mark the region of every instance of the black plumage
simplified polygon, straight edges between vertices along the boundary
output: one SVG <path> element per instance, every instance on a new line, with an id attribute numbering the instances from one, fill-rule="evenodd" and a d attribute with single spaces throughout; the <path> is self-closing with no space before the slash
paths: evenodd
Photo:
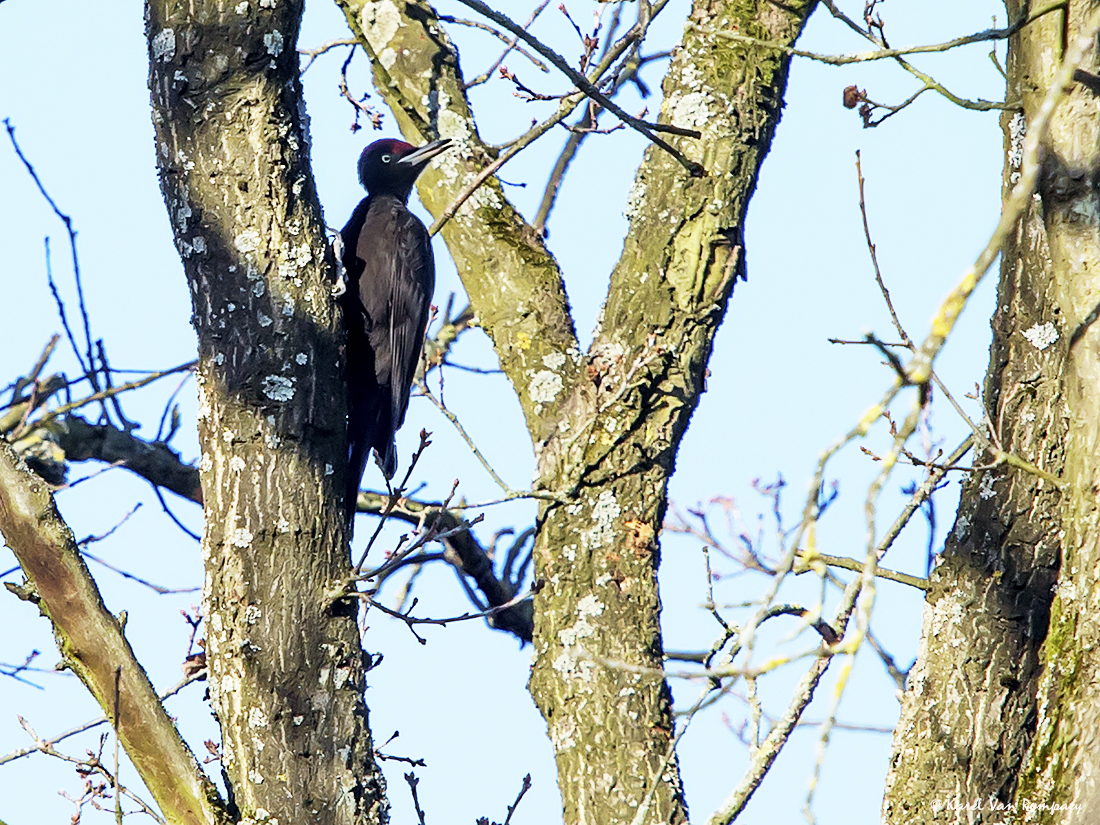
<path id="1" fill-rule="evenodd" d="M 417 148 L 399 140 L 387 139 L 374 142 L 363 151 L 358 164 L 359 180 L 369 194 L 356 207 L 342 233 L 342 259 L 348 283 L 341 299 L 347 339 L 348 427 L 349 461 L 347 472 L 346 502 L 349 524 L 354 516 L 359 487 L 370 453 L 374 450 L 386 479 L 393 478 L 397 463 L 395 434 L 405 420 L 411 386 L 423 345 L 435 280 L 434 260 L 426 227 L 405 205 L 417 177 L 431 159 L 449 146 L 450 141 L 445 139 Z"/>

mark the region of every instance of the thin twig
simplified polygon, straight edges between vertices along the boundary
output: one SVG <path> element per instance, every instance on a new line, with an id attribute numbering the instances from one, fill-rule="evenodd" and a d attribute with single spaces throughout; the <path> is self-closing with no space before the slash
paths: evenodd
<path id="1" fill-rule="evenodd" d="M 94 402 L 104 400 L 118 394 L 140 388 L 168 375 L 195 368 L 196 361 L 191 361 L 173 368 L 151 374 L 142 379 L 119 385 L 113 388 L 99 391 L 82 399 L 60 406 L 30 423 L 35 428 L 39 428 L 51 422 L 60 416 Z"/>
<path id="2" fill-rule="evenodd" d="M 506 496 L 513 496 L 515 492 L 497 473 L 476 445 L 456 415 L 447 408 L 431 391 L 426 382 L 421 387 L 422 392 L 451 423 L 477 459 L 492 479 L 504 492 Z"/>
<path id="3" fill-rule="evenodd" d="M 493 64 L 482 73 L 464 85 L 464 89 L 470 89 L 487 81 L 496 71 L 508 54 L 514 50 L 526 58 L 542 72 L 548 73 L 549 69 L 543 62 L 526 50 L 518 46 L 518 37 L 510 38 L 495 28 L 484 23 L 446 15 L 440 15 L 439 19 L 453 24 L 476 28 L 487 32 L 507 44 L 507 48 L 503 51 Z M 551 0 L 544 0 L 534 10 L 523 27 L 529 29 Z"/>
<path id="4" fill-rule="evenodd" d="M 685 27 L 707 35 L 771 49 L 792 55 L 835 66 L 897 58 L 911 54 L 940 53 L 975 43 L 1003 40 L 1012 36 L 1030 23 L 1051 12 L 1065 7 L 1067 0 L 1056 0 L 1020 18 L 1014 23 L 1004 28 L 992 28 L 939 43 L 900 48 L 884 48 L 873 51 L 838 55 L 829 55 L 795 48 L 779 43 L 760 39 L 729 30 L 715 30 L 690 22 Z M 854 29 L 865 37 L 868 33 L 855 24 Z M 826 1 L 825 6 L 833 11 L 832 4 Z"/>
<path id="5" fill-rule="evenodd" d="M 48 740 L 37 742 L 34 747 L 18 749 L 0 757 L 0 765 L 14 761 L 40 751 L 44 748 L 48 749 L 66 739 L 94 728 L 107 722 L 108 718 L 104 715 L 62 733 Z M 188 685 L 198 680 L 206 678 L 206 672 L 202 671 L 186 677 L 169 690 L 159 696 L 162 701 L 175 695 Z"/>
<path id="6" fill-rule="evenodd" d="M 660 132 L 699 139 L 702 135 L 697 130 L 687 129 L 671 125 L 643 121 L 630 115 L 608 98 L 582 74 L 576 70 L 562 57 L 505 15 L 492 8 L 480 0 L 458 0 L 464 5 L 476 11 L 514 34 L 566 75 L 579 90 L 671 155 L 694 177 L 704 174 L 702 167 L 684 156 L 681 152 L 653 133 Z"/>
<path id="7" fill-rule="evenodd" d="M 317 58 L 336 48 L 347 46 L 354 46 L 358 45 L 358 41 L 353 38 L 346 38 L 342 39 L 335 39 L 313 49 L 298 48 L 298 54 L 310 57 L 307 63 L 298 73 L 303 76 Z"/>
<path id="8" fill-rule="evenodd" d="M 534 126 L 518 138 L 498 148 L 502 149 L 497 159 L 487 166 L 457 194 L 449 206 L 438 216 L 429 229 L 429 234 L 433 236 L 451 219 L 480 186 L 523 149 L 551 130 L 571 114 L 585 97 L 581 91 L 563 98 L 555 113 L 541 123 Z M 598 82 L 617 60 L 644 38 L 648 25 L 667 5 L 670 0 L 659 0 L 649 7 L 644 19 L 640 9 L 638 23 L 610 48 L 605 58 L 588 75 Z"/>

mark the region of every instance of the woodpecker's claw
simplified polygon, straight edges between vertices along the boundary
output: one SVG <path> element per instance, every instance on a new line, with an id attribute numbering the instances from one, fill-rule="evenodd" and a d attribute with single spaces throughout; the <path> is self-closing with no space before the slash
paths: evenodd
<path id="1" fill-rule="evenodd" d="M 342 235 L 337 232 L 332 241 L 332 247 L 336 263 L 337 277 L 336 281 L 333 285 L 331 290 L 333 297 L 338 298 L 344 295 L 347 291 L 348 281 L 346 269 L 343 263 L 343 259 L 344 249 Z"/>

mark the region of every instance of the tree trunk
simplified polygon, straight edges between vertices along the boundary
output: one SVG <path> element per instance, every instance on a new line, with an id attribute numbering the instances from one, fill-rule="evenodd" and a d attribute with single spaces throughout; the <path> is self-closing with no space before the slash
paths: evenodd
<path id="1" fill-rule="evenodd" d="M 964 487 L 958 515 L 928 595 L 919 657 L 909 675 L 884 799 L 885 822 L 1095 822 L 1099 813 L 1095 794 L 1100 755 L 1092 742 L 1100 708 L 1090 684 L 1098 670 L 1094 572 L 1100 560 L 1097 490 L 1100 479 L 1100 377 L 1096 331 L 1086 327 L 1100 292 L 1100 256 L 1095 175 L 1100 166 L 1100 112 L 1093 92 L 1078 84 L 1055 113 L 1044 149 L 1039 189 L 1004 252 L 984 399 L 993 431 L 1005 448 L 1068 482 L 1064 492 L 1026 472 L 1003 465 L 973 474 Z M 1004 113 L 1006 160 L 1003 184 L 1007 193 L 1018 177 L 1021 143 L 1061 61 L 1068 40 L 1078 35 L 1088 4 L 1072 3 L 1026 26 L 1009 40 L 1007 100 L 1020 101 L 1021 111 Z M 1021 6 L 1009 2 L 1010 20 L 1022 14 Z M 1070 813 L 1050 806 L 1074 805 Z"/>
<path id="2" fill-rule="evenodd" d="M 298 79 L 297 37 L 302 3 L 252 4 L 150 0 L 147 10 L 151 94 L 162 189 L 191 292 L 198 343 L 199 425 L 206 575 L 204 603 L 211 700 L 222 731 L 221 764 L 241 818 L 285 822 L 374 823 L 388 820 L 382 776 L 375 765 L 363 698 L 365 670 L 353 601 L 338 598 L 349 563 L 342 504 L 345 445 L 339 325 L 331 292 L 331 267 L 308 159 L 308 131 Z"/>

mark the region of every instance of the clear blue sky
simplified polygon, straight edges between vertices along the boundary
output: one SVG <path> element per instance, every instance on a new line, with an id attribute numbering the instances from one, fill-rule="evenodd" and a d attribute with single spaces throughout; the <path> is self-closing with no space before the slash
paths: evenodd
<path id="1" fill-rule="evenodd" d="M 898 101 L 914 91 L 914 80 L 886 63 L 833 68 L 796 60 L 782 122 L 750 210 L 747 238 L 749 281 L 738 286 L 714 351 L 708 388 L 681 450 L 671 493 L 676 504 L 690 508 L 717 495 L 733 496 L 751 521 L 769 505 L 752 491 L 752 479 L 786 478 L 785 518 L 792 525 L 818 453 L 877 399 L 892 377 L 868 348 L 830 346 L 827 337 L 857 338 L 866 330 L 894 338 L 868 262 L 859 216 L 853 153 L 862 149 L 871 220 L 885 277 L 908 330 L 919 340 L 937 303 L 983 246 L 999 212 L 1001 137 L 995 113 L 963 112 L 931 94 L 877 130 L 862 130 L 857 115 L 839 105 L 843 87 L 858 83 L 876 100 Z M 0 5 L 0 106 L 52 195 L 75 221 L 92 323 L 118 367 L 161 368 L 194 357 L 189 300 L 157 185 L 149 116 L 142 4 L 9 1 Z M 501 820 L 526 771 L 536 782 L 514 821 L 540 824 L 560 820 L 552 760 L 541 719 L 524 689 L 531 652 L 476 621 L 425 631 L 430 644 L 420 647 L 405 628 L 374 614 L 367 642 L 386 662 L 371 674 L 368 700 L 378 741 L 400 730 L 388 751 L 427 759 L 419 791 L 430 821 L 472 822 L 479 815 Z M 64 234 L 4 139 L 0 149 L 1 384 L 28 368 L 59 324 L 46 282 L 42 239 L 51 237 L 55 278 L 72 305 L 72 280 Z M 621 211 L 643 146 L 632 132 L 592 138 L 575 164 L 550 227 L 550 246 L 562 264 L 581 336 L 589 337 L 626 224 Z M 199 588 L 202 574 L 197 545 L 168 523 L 147 485 L 115 469 L 58 496 L 78 538 L 107 531 L 140 501 L 142 508 L 94 553 L 156 583 Z M 353 169 L 359 150 L 375 133 L 350 133 L 351 109 L 335 94 L 339 57 L 330 54 L 306 74 L 318 187 L 329 225 L 340 226 L 360 196 Z M 178 611 L 200 601 L 199 592 L 162 597 L 93 564 L 110 609 L 130 611 L 127 634 L 159 689 L 176 683 L 188 633 Z M 876 822 L 890 743 L 888 735 L 836 731 L 814 807 L 822 824 Z M 534 467 L 517 406 L 502 378 L 451 374 L 446 398 L 509 483 L 524 487 Z M 728 727 L 745 719 L 745 708 L 731 699 L 696 720 L 681 749 L 681 765 L 694 820 L 702 821 L 737 783 L 748 752 Z M 0 755 L 27 743 L 16 713 L 47 737 L 96 715 L 95 705 L 71 676 L 35 672 L 31 677 L 43 690 L 0 677 Z M 704 649 L 717 629 L 699 605 L 704 596 L 699 542 L 670 536 L 664 541 L 662 575 L 666 648 Z M 80 784 L 69 767 L 37 755 L 0 768 L 0 817 L 10 825 L 64 821 L 73 809 L 56 791 L 78 792 Z M 495 488 L 427 402 L 414 400 L 400 446 L 408 453 L 421 426 L 435 431 L 437 443 L 420 468 L 428 496 L 442 496 L 457 476 L 470 501 L 490 498 Z M 881 7 L 894 44 L 936 42 L 1005 20 L 1002 6 L 944 1 Z M 811 728 L 799 732 L 740 822 L 798 821 L 818 734 Z M 863 544 L 862 502 L 876 465 L 852 448 L 831 468 L 842 495 L 818 535 L 823 552 L 860 556 Z M 984 286 L 940 364 L 940 372 L 959 397 L 983 379 L 993 281 Z M 893 687 L 875 658 L 864 650 L 839 712 L 842 721 L 889 726 L 898 714 Z M 998 100 L 1004 89 L 985 45 L 913 61 L 961 94 Z M 19 663 L 35 647 L 43 667 L 58 660 L 47 624 L 27 605 L 0 593 L 0 663 Z M 903 667 L 914 657 L 920 626 L 920 594 L 888 583 L 881 587 L 874 626 Z M 538 111 L 497 80 L 474 95 L 483 135 L 499 141 L 521 132 Z M 516 202 L 531 216 L 564 132 L 553 134 L 502 173 Z M 442 568 L 424 574 L 416 590 L 426 614 L 453 615 L 467 608 L 451 573 Z M 217 735 L 197 685 L 168 705 L 194 748 Z M 800 46 L 828 52 L 864 50 L 866 46 L 819 10 Z M 314 2 L 307 13 L 302 46 L 347 35 L 335 7 Z M 150 438 L 175 380 L 124 401 Z M 918 523 L 887 559 L 887 565 L 922 575 L 926 529 Z M 468 77 L 497 56 L 496 42 L 458 31 Z M 801 670 L 796 665 L 761 682 L 766 710 L 779 712 Z M 179 394 L 185 425 L 175 443 L 188 459 L 196 458 L 193 384 Z M 529 505 L 488 510 L 481 534 L 530 521 Z M 557 12 L 548 7 L 541 33 L 571 55 L 578 50 Z M 760 579 L 726 577 L 715 596 L 734 603 L 760 591 Z M 412 816 L 399 764 L 387 768 L 396 822 Z M 945 408 L 934 416 L 935 436 L 950 450 L 965 431 Z M 477 332 L 459 345 L 456 361 L 487 364 L 492 352 Z M 511 57 L 507 63 L 532 85 L 559 90 L 564 84 Z M 661 36 L 666 44 L 677 38 L 686 3 L 674 0 Z M 891 519 L 900 502 L 901 473 L 884 499 L 883 522 Z M 436 303 L 461 287 L 443 262 Z M 953 482 L 940 505 L 940 540 L 952 518 Z M 672 688 L 680 707 L 694 698 L 699 686 L 676 681 Z M 173 511 L 198 530 L 197 507 L 173 500 Z M 814 585 L 800 580 L 786 598 L 813 601 Z M 583 26 L 596 4 L 570 1 L 569 10 Z M 808 716 L 819 720 L 834 684 L 828 680 Z M 62 346 L 52 367 L 74 373 L 73 359 Z M 770 640 L 784 649 L 803 649 L 781 631 Z M 529 5 L 508 1 L 503 10 L 524 19 Z M 360 56 L 354 83 L 366 89 L 366 62 Z M 661 66 L 643 76 L 659 94 Z M 866 446 L 880 451 L 886 443 L 880 431 Z M 0 549 L 0 570 L 12 567 L 10 552 Z M 79 755 L 94 736 L 69 747 Z M 857 17 L 863 0 L 845 3 Z"/>

